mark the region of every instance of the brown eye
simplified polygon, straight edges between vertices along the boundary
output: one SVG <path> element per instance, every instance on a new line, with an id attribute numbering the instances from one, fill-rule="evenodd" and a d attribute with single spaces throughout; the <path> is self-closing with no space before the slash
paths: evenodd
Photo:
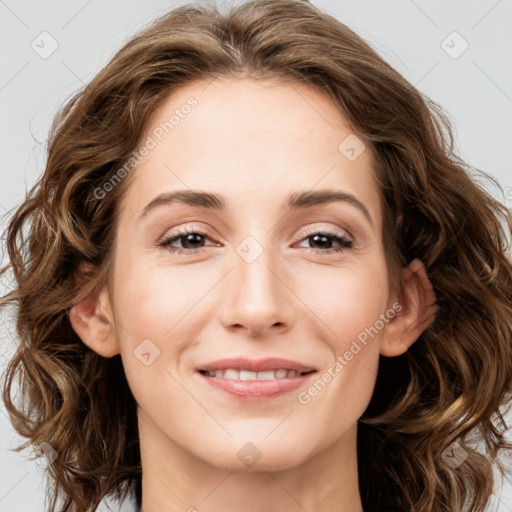
<path id="1" fill-rule="evenodd" d="M 208 233 L 195 228 L 187 228 L 189 229 L 179 231 L 170 235 L 160 242 L 159 246 L 164 247 L 171 252 L 176 252 L 180 253 L 185 252 L 196 252 L 205 246 L 205 239 L 209 239 Z M 182 247 L 174 245 L 176 244 L 181 244 Z M 209 244 L 213 246 L 217 244 Z"/>
<path id="2" fill-rule="evenodd" d="M 354 243 L 340 233 L 320 232 L 315 232 L 310 234 L 301 240 L 301 244 L 304 241 L 309 241 L 309 248 L 316 252 L 323 253 L 341 252 L 352 247 Z M 337 244 L 338 246 L 333 248 L 333 243 Z M 320 246 L 320 248 L 314 246 L 315 244 Z"/>

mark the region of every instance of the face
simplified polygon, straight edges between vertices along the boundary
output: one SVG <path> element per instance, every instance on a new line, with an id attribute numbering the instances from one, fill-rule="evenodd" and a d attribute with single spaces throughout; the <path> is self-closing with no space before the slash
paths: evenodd
<path id="1" fill-rule="evenodd" d="M 173 94 L 156 113 L 142 141 L 157 141 L 134 172 L 121 206 L 108 298 L 115 325 L 109 337 L 119 349 L 132 392 L 138 404 L 141 433 L 151 431 L 162 441 L 217 467 L 240 470 L 240 449 L 253 450 L 252 443 L 263 455 L 257 469 L 292 467 L 336 443 L 356 425 L 372 396 L 382 347 L 398 318 L 397 298 L 390 294 L 383 243 L 380 194 L 373 176 L 374 161 L 368 145 L 364 148 L 336 106 L 319 92 L 300 84 L 242 79 L 218 79 L 211 83 L 193 83 Z M 171 129 L 165 124 L 178 109 Z M 170 194 L 182 192 L 174 201 Z"/>

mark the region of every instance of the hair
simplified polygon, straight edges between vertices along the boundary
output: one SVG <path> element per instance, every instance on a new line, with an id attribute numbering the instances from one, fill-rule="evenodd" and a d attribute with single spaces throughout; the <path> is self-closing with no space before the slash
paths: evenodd
<path id="1" fill-rule="evenodd" d="M 375 176 L 383 201 L 383 236 L 391 284 L 400 286 L 398 271 L 416 257 L 423 262 L 437 297 L 435 320 L 402 357 L 381 358 L 373 398 L 358 424 L 358 477 L 364 510 L 390 506 L 414 512 L 482 511 L 494 489 L 493 465 L 504 468 L 498 455 L 512 448 L 504 436 L 503 408 L 512 400 L 512 264 L 509 256 L 512 213 L 477 182 L 477 174 L 502 189 L 495 179 L 463 162 L 455 153 L 451 122 L 441 107 L 418 91 L 351 29 L 305 0 L 256 0 L 233 6 L 224 15 L 215 5 L 191 4 L 174 9 L 140 31 L 118 51 L 109 63 L 59 110 L 50 130 L 45 171 L 9 220 L 5 238 L 10 262 L 0 271 L 5 278 L 12 271 L 15 286 L 2 297 L 0 304 L 16 306 L 16 328 L 20 342 L 6 369 L 2 395 L 14 429 L 27 440 L 19 449 L 48 443 L 59 455 L 49 467 L 49 510 L 86 512 L 95 510 L 106 495 L 124 498 L 131 489 L 140 499 L 142 474 L 135 402 L 128 385 L 119 355 L 105 359 L 87 347 L 72 329 L 68 314 L 72 306 L 101 284 L 108 282 L 120 203 L 134 171 L 103 193 L 97 194 L 133 156 L 155 111 L 173 92 L 194 82 L 219 78 L 279 79 L 308 85 L 333 100 L 357 134 L 375 153 Z M 457 469 L 450 466 L 442 455 L 455 441 L 467 452 L 467 458 Z M 19 382 L 19 402 L 13 401 L 11 387 Z M 83 273 L 84 264 L 92 264 L 93 272 Z"/>

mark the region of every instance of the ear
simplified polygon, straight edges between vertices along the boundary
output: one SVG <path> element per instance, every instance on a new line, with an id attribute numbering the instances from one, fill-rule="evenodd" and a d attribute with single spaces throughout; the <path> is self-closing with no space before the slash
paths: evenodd
<path id="1" fill-rule="evenodd" d="M 114 320 L 108 290 L 108 285 L 101 286 L 103 287 L 96 286 L 89 294 L 74 305 L 69 312 L 69 319 L 74 330 L 80 338 L 87 346 L 100 355 L 106 357 L 112 357 L 120 352 L 120 347 L 117 339 Z M 80 266 L 80 276 L 78 280 L 78 285 L 82 285 L 90 281 L 90 277 L 93 273 L 91 265 Z"/>
<path id="2" fill-rule="evenodd" d="M 397 303 L 393 308 L 396 312 L 395 316 L 386 325 L 381 341 L 380 354 L 390 357 L 398 356 L 407 351 L 410 347 L 433 321 L 438 308 L 435 303 L 436 297 L 431 283 L 427 276 L 425 268 L 420 259 L 415 259 L 407 267 L 402 270 L 402 291 Z"/>

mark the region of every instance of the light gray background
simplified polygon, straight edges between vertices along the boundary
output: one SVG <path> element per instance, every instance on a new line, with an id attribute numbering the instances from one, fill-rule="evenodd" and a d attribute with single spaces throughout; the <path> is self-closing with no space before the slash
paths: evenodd
<path id="1" fill-rule="evenodd" d="M 443 106 L 453 121 L 459 154 L 472 165 L 494 175 L 505 189 L 508 207 L 512 202 L 512 0 L 413 0 L 369 0 L 357 1 L 313 0 L 314 4 L 330 13 L 365 38 L 387 60 L 413 84 Z M 47 131 L 56 110 L 81 84 L 89 81 L 136 30 L 162 13 L 186 1 L 156 0 L 82 0 L 60 1 L 0 0 L 0 214 L 21 202 L 27 189 L 43 171 Z M 29 452 L 16 453 L 8 450 L 21 442 L 8 423 L 3 404 L 0 408 L 0 512 L 43 512 L 43 482 L 39 466 L 25 459 Z M 498 485 L 489 511 L 512 512 L 512 486 L 507 481 L 503 486 Z M 3 318 L 0 351 L 0 371 L 13 348 L 13 329 Z M 40 33 L 47 31 L 58 44 L 56 51 L 45 60 L 31 48 L 31 43 L 42 45 Z M 44 41 L 47 50 L 51 42 L 47 37 Z M 469 46 L 459 57 L 466 41 Z M 456 30 L 462 37 L 451 35 Z"/>

